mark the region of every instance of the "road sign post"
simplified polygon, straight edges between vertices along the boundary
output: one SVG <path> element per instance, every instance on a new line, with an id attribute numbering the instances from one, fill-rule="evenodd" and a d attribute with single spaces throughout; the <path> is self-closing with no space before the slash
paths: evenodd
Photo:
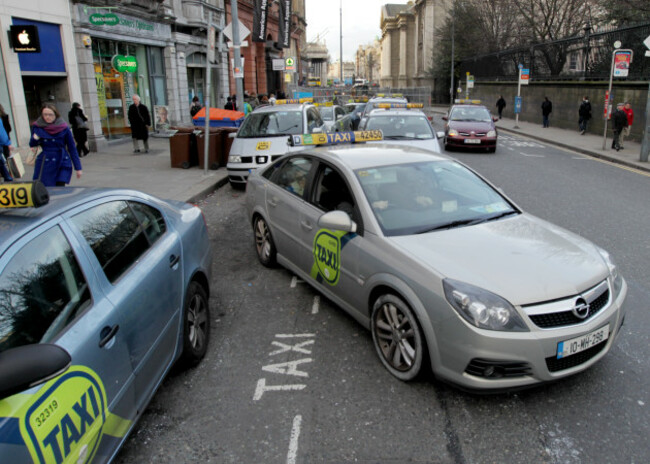
<path id="1" fill-rule="evenodd" d="M 646 104 L 646 111 L 645 115 L 646 125 L 642 141 L 640 153 L 640 162 L 648 162 L 650 151 L 650 83 L 649 86 Z M 646 50 L 645 55 L 646 57 L 650 57 L 650 35 L 642 42 L 649 50 Z"/>
<path id="2" fill-rule="evenodd" d="M 519 102 L 519 106 L 521 110 L 521 85 L 528 85 L 530 77 L 530 69 L 524 69 L 522 64 L 519 64 L 519 68 L 518 85 L 517 95 L 515 101 L 515 107 L 517 104 L 517 99 Z M 519 112 L 516 112 L 516 119 L 514 128 L 517 129 L 520 127 L 518 125 L 519 121 Z"/>
<path id="3" fill-rule="evenodd" d="M 617 77 L 626 77 L 628 74 L 629 66 L 632 60 L 632 50 L 623 50 L 618 47 L 622 46 L 620 41 L 616 41 L 614 44 L 615 49 L 612 53 L 611 65 L 608 90 L 606 96 L 608 95 L 611 102 L 612 98 L 612 90 L 613 78 L 616 74 Z M 608 122 L 608 117 L 611 114 L 607 114 L 604 121 L 604 132 L 603 137 L 602 150 L 606 150 L 606 145 Z M 605 105 L 606 109 L 608 109 L 609 103 L 606 98 Z M 609 109 L 607 112 L 610 113 Z"/>

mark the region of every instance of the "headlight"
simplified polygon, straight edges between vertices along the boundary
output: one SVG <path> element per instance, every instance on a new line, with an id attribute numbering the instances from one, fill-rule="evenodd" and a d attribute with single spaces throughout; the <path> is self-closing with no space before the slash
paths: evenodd
<path id="1" fill-rule="evenodd" d="M 476 327 L 489 330 L 524 332 L 530 331 L 513 306 L 501 297 L 488 291 L 472 285 L 451 279 L 443 279 L 443 285 L 446 299 L 461 316 Z"/>
<path id="2" fill-rule="evenodd" d="M 458 136 L 458 132 L 456 130 L 452 129 L 450 129 L 448 133 L 448 137 L 449 136 L 453 137 Z"/>
<path id="3" fill-rule="evenodd" d="M 229 155 L 228 162 L 231 163 L 241 163 L 242 161 L 242 156 L 238 155 Z"/>
<path id="4" fill-rule="evenodd" d="M 491 130 L 487 132 L 487 137 L 496 137 L 497 135 L 496 130 Z"/>
<path id="5" fill-rule="evenodd" d="M 610 254 L 606 251 L 604 249 L 598 248 L 598 250 L 603 258 L 608 267 L 610 275 L 612 279 L 614 292 L 615 295 L 618 295 L 622 287 L 622 283 L 623 279 L 621 275 L 618 270 L 618 268 Z"/>

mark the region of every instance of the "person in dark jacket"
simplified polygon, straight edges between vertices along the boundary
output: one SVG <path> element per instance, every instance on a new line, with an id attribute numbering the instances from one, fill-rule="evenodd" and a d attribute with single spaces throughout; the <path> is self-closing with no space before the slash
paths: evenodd
<path id="1" fill-rule="evenodd" d="M 203 107 L 200 101 L 198 96 L 194 96 L 191 103 L 190 110 L 191 117 L 193 118 L 202 108 Z"/>
<path id="2" fill-rule="evenodd" d="M 151 120 L 149 110 L 141 101 L 140 97 L 137 95 L 133 95 L 133 104 L 131 104 L 128 110 L 128 118 L 131 128 L 134 153 L 140 153 L 138 141 L 142 139 L 145 153 L 149 152 L 148 139 L 149 131 L 147 126 L 151 126 Z"/>
<path id="3" fill-rule="evenodd" d="M 541 106 L 542 110 L 543 118 L 543 127 L 548 129 L 549 125 L 549 115 L 551 114 L 552 110 L 552 102 L 547 98 L 549 97 L 545 97 L 545 99 Z"/>
<path id="4" fill-rule="evenodd" d="M 50 103 L 45 103 L 41 108 L 40 117 L 32 124 L 31 136 L 28 144 L 34 149 L 40 145 L 43 151 L 37 156 L 34 168 L 33 180 L 40 180 L 46 186 L 64 186 L 70 182 L 73 166 L 76 173 L 76 178 L 82 178 L 82 168 L 71 129 L 61 117 L 55 106 Z"/>
<path id="5" fill-rule="evenodd" d="M 611 117 L 613 126 L 613 131 L 614 135 L 612 143 L 612 149 L 620 150 L 620 136 L 622 132 L 628 125 L 628 120 L 627 115 L 624 110 L 624 103 L 617 103 L 617 109 L 613 112 Z"/>
<path id="6" fill-rule="evenodd" d="M 232 99 L 232 97 L 228 96 L 227 99 L 227 101 L 224 107 L 224 109 L 234 111 L 235 108 Z"/>
<path id="7" fill-rule="evenodd" d="M 9 134 L 12 129 L 9 120 L 9 116 L 5 111 L 2 105 L 0 105 L 0 117 L 2 120 L 0 135 L 0 144 L 2 148 L 2 153 L 0 156 L 0 173 L 5 181 L 14 181 L 7 167 L 7 159 L 11 153 L 11 141 Z"/>
<path id="8" fill-rule="evenodd" d="M 502 95 L 496 102 L 496 106 L 498 110 L 499 119 L 502 119 L 502 114 L 503 110 L 506 106 L 506 102 Z"/>
<path id="9" fill-rule="evenodd" d="M 580 134 L 584 135 L 586 131 L 588 122 L 591 118 L 591 114 L 592 108 L 587 96 L 584 96 L 583 100 L 579 108 L 579 126 Z"/>
<path id="10" fill-rule="evenodd" d="M 70 126 L 71 127 L 76 145 L 77 151 L 80 157 L 86 156 L 90 151 L 87 145 L 87 135 L 88 127 L 85 125 L 88 119 L 85 115 L 79 103 L 74 102 L 71 109 L 68 114 L 68 118 Z"/>

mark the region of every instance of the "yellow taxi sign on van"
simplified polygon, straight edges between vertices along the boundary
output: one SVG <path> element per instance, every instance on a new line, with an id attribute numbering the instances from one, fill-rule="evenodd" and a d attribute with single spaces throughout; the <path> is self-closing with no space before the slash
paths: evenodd
<path id="1" fill-rule="evenodd" d="M 320 102 L 314 103 L 315 106 L 320 107 L 329 107 L 333 106 L 333 102 L 329 101 L 330 102 Z"/>
<path id="2" fill-rule="evenodd" d="M 307 98 L 293 99 L 286 99 L 276 100 L 275 104 L 277 105 L 288 104 L 296 104 L 309 103 L 313 103 L 313 97 L 305 97 Z"/>
<path id="3" fill-rule="evenodd" d="M 7 183 L 0 185 L 0 208 L 11 208 L 34 207 L 39 207 L 49 202 L 49 193 L 41 181 L 34 181 L 33 182 Z"/>
<path id="4" fill-rule="evenodd" d="M 269 141 L 259 141 L 256 146 L 256 150 L 266 150 L 270 149 L 271 145 L 271 142 Z"/>
<path id="5" fill-rule="evenodd" d="M 354 131 L 327 133 L 320 133 L 293 135 L 290 139 L 291 145 L 296 146 L 323 145 L 328 145 L 374 141 L 379 141 L 383 140 L 383 134 L 381 130 L 371 130 L 369 131 Z"/>

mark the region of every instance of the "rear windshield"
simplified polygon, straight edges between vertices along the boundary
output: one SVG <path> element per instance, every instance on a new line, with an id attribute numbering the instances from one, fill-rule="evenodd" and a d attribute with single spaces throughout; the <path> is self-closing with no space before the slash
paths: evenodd
<path id="1" fill-rule="evenodd" d="M 303 133 L 302 115 L 302 111 L 276 111 L 270 112 L 251 113 L 247 116 L 237 134 L 238 138 L 272 137 L 276 136 L 295 135 Z"/>

